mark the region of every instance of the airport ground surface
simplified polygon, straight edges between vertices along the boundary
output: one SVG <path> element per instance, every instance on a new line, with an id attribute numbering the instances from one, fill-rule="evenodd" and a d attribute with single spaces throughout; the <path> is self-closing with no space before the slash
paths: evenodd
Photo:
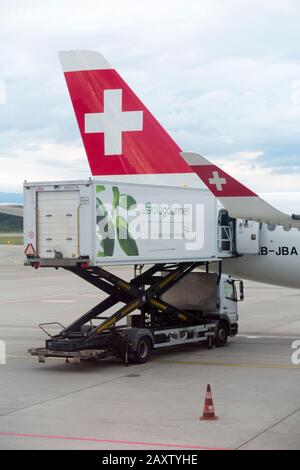
<path id="1" fill-rule="evenodd" d="M 36 270 L 22 266 L 22 247 L 0 245 L 0 339 L 7 343 L 7 365 L 0 365 L 0 449 L 176 449 L 300 449 L 300 366 L 291 364 L 292 341 L 300 338 L 300 291 L 246 282 L 246 301 L 240 305 L 240 334 L 225 348 L 208 350 L 201 346 L 195 346 L 155 353 L 151 361 L 143 365 L 132 365 L 127 368 L 115 359 L 97 363 L 67 364 L 61 359 L 48 359 L 44 365 L 27 355 L 27 348 L 34 346 L 43 346 L 44 336 L 37 326 L 40 322 L 55 321 L 68 324 L 99 301 L 99 290 L 63 270 Z M 215 407 L 219 420 L 214 422 L 200 421 L 207 383 L 212 386 Z M 129 268 L 118 268 L 119 274 L 125 277 Z"/>

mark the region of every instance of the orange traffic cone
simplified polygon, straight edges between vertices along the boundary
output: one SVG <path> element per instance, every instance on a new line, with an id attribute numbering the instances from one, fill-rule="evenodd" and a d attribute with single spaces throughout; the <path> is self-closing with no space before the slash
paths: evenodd
<path id="1" fill-rule="evenodd" d="M 200 417 L 200 420 L 216 420 L 219 418 L 215 415 L 213 401 L 212 396 L 210 383 L 209 385 L 208 383 L 207 387 L 205 399 L 204 408 L 202 417 Z"/>

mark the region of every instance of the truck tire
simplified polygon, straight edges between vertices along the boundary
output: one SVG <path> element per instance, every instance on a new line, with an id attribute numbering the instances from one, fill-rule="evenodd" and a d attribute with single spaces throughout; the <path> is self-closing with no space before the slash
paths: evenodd
<path id="1" fill-rule="evenodd" d="M 146 336 L 143 336 L 139 341 L 137 345 L 136 350 L 134 354 L 134 362 L 141 364 L 147 362 L 150 356 L 152 347 L 150 339 Z"/>
<path id="2" fill-rule="evenodd" d="M 216 347 L 223 347 L 226 345 L 228 338 L 229 333 L 229 329 L 227 323 L 224 321 L 220 321 L 217 326 L 215 339 L 215 343 Z"/>

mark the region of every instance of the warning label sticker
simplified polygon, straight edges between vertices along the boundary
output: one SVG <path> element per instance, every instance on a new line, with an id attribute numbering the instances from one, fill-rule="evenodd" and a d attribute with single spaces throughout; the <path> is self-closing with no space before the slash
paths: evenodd
<path id="1" fill-rule="evenodd" d="M 31 256 L 35 255 L 35 250 L 32 244 L 30 243 L 29 243 L 26 248 L 24 252 L 25 255 L 27 256 Z"/>

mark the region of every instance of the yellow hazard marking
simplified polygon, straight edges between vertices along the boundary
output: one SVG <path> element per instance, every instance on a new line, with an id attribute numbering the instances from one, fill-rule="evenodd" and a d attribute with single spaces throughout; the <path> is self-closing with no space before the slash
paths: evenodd
<path id="1" fill-rule="evenodd" d="M 175 277 L 177 276 L 177 272 L 174 272 L 174 273 L 167 276 L 166 277 L 163 281 L 160 282 L 159 286 L 162 287 L 170 281 Z"/>
<path id="2" fill-rule="evenodd" d="M 180 312 L 179 317 L 180 319 L 185 320 L 187 319 L 187 316 L 181 313 Z"/>
<path id="3" fill-rule="evenodd" d="M 140 304 L 139 300 L 138 300 L 133 303 L 133 304 L 128 306 L 123 310 L 122 315 L 123 316 L 135 309 Z"/>
<path id="4" fill-rule="evenodd" d="M 113 317 L 113 318 L 109 320 L 101 326 L 96 330 L 96 333 L 98 333 L 102 331 L 110 326 L 116 322 L 116 317 Z"/>
<path id="5" fill-rule="evenodd" d="M 222 362 L 200 361 L 191 361 L 169 360 L 152 360 L 151 362 L 162 364 L 179 365 L 202 365 L 213 366 L 230 367 L 253 368 L 265 368 L 288 369 L 296 369 L 300 370 L 300 365 L 267 364 L 259 363 L 258 364 L 254 363 L 226 363 Z"/>
<path id="6" fill-rule="evenodd" d="M 124 281 L 120 281 L 119 280 L 118 285 L 128 290 L 130 290 L 132 286 L 128 283 L 127 283 Z"/>
<path id="7" fill-rule="evenodd" d="M 167 306 L 166 306 L 154 299 L 150 300 L 150 302 L 151 304 L 156 306 L 162 310 L 166 310 L 167 308 Z"/>

